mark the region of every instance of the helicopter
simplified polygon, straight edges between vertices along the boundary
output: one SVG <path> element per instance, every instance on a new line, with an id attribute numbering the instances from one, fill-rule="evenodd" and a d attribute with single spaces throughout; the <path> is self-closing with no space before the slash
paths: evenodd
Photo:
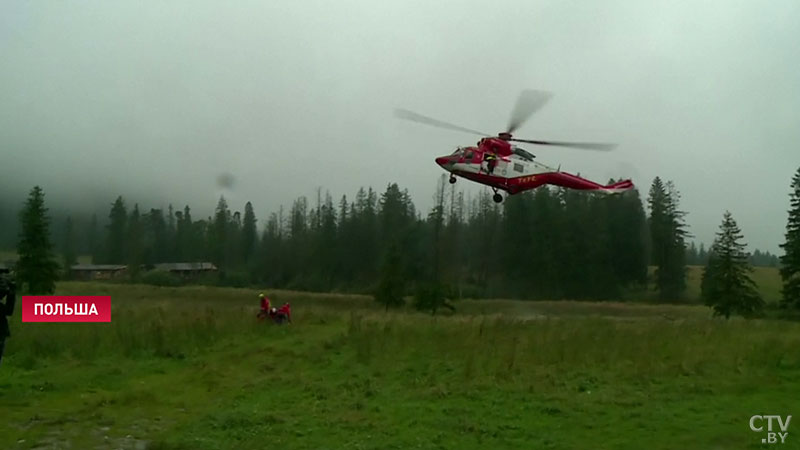
<path id="1" fill-rule="evenodd" d="M 512 134 L 535 112 L 547 103 L 552 96 L 548 91 L 524 90 L 519 95 L 506 130 L 494 136 L 445 122 L 403 109 L 395 109 L 396 117 L 441 128 L 484 136 L 473 146 L 459 146 L 451 154 L 434 158 L 435 162 L 450 174 L 449 181 L 452 185 L 460 177 L 491 187 L 494 192 L 493 200 L 498 203 L 504 200 L 499 191 L 504 191 L 512 195 L 548 184 L 571 189 L 597 192 L 607 194 L 614 194 L 627 191 L 635 187 L 629 178 L 606 186 L 581 177 L 548 166 L 535 160 L 535 156 L 526 150 L 517 146 L 516 142 L 539 145 L 565 147 L 588 150 L 609 151 L 615 148 L 614 144 L 591 143 L 517 139 Z"/>

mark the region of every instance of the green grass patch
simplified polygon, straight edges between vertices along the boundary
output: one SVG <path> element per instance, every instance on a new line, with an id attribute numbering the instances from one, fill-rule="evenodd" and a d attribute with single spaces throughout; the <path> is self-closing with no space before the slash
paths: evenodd
<path id="1" fill-rule="evenodd" d="M 712 319 L 707 307 L 570 302 L 459 301 L 457 314 L 441 317 L 406 310 L 386 313 L 368 297 L 268 290 L 276 302 L 292 302 L 295 324 L 279 327 L 254 321 L 258 300 L 253 290 L 196 286 L 179 288 L 73 282 L 59 284 L 59 294 L 112 295 L 112 324 L 21 324 L 17 312 L 0 374 L 0 448 L 150 448 L 154 449 L 367 448 L 654 448 L 763 448 L 760 435 L 749 430 L 748 419 L 755 414 L 792 414 L 800 396 L 800 324 L 786 321 Z M 785 448 L 800 448 L 791 428 Z"/>

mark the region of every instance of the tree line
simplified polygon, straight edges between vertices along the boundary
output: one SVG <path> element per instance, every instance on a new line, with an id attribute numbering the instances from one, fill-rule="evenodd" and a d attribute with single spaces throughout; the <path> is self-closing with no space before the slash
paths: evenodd
<path id="1" fill-rule="evenodd" d="M 261 284 L 281 288 L 370 292 L 377 288 L 385 271 L 395 272 L 403 282 L 403 292 L 433 280 L 444 282 L 463 296 L 511 296 L 521 298 L 613 298 L 629 286 L 646 283 L 648 256 L 646 216 L 638 192 L 615 196 L 596 196 L 568 190 L 543 188 L 509 197 L 499 206 L 488 191 L 470 199 L 442 176 L 434 193 L 435 205 L 425 216 L 417 210 L 407 191 L 392 182 L 381 193 L 371 188 L 360 188 L 351 199 L 344 195 L 335 202 L 330 194 L 318 189 L 315 198 L 299 197 L 286 210 L 282 207 L 259 224 L 250 201 L 244 205 L 244 214 L 232 210 L 224 197 L 220 199 L 212 216 L 195 218 L 189 205 L 180 210 L 143 209 L 119 196 L 111 205 L 103 224 L 96 215 L 78 225 L 68 216 L 55 228 L 55 250 L 62 254 L 65 265 L 74 264 L 78 254 L 89 254 L 95 264 L 126 264 L 133 273 L 159 262 L 210 261 L 220 267 L 220 276 L 232 283 Z"/>
<path id="2" fill-rule="evenodd" d="M 61 221 L 54 251 L 61 253 L 66 267 L 76 261 L 77 254 L 90 254 L 94 263 L 127 264 L 133 278 L 159 262 L 212 261 L 220 268 L 217 283 L 233 285 L 263 285 L 278 288 L 374 293 L 387 307 L 410 293 L 430 300 L 433 309 L 447 305 L 446 297 L 507 297 L 527 299 L 615 299 L 651 287 L 661 300 L 672 301 L 685 298 L 687 264 L 704 261 L 711 267 L 720 245 L 717 239 L 709 250 L 695 248 L 684 220 L 686 213 L 680 209 L 680 194 L 672 182 L 654 178 L 644 203 L 637 189 L 618 195 L 601 195 L 547 186 L 508 197 L 503 204 L 494 203 L 488 190 L 468 198 L 442 175 L 434 195 L 434 207 L 424 215 L 416 209 L 407 191 L 392 182 L 381 192 L 361 187 L 351 199 L 344 195 L 335 202 L 330 194 L 318 189 L 315 198 L 298 197 L 287 210 L 282 207 L 259 224 L 250 201 L 244 205 L 244 214 L 231 210 L 224 197 L 220 198 L 213 215 L 195 219 L 189 206 L 179 210 L 141 209 L 138 204 L 129 205 L 120 195 L 112 204 L 102 225 L 96 215 L 82 219 L 77 227 L 70 216 Z M 794 276 L 788 266 L 796 265 L 787 233 L 786 256 L 781 258 L 782 273 Z M 774 255 L 737 253 L 748 267 L 756 260 L 774 264 Z M 31 219 L 22 212 L 22 228 Z M 648 266 L 656 266 L 650 275 Z"/>
<path id="3" fill-rule="evenodd" d="M 686 249 L 686 261 L 687 265 L 706 266 L 709 260 L 709 251 L 702 242 L 698 247 L 693 240 Z M 771 267 L 776 268 L 780 267 L 780 257 L 767 251 L 763 252 L 756 248 L 748 257 L 748 262 L 755 267 Z"/>

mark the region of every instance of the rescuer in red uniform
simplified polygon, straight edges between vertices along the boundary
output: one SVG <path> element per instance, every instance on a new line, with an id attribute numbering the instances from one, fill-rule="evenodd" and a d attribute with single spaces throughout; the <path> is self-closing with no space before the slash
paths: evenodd
<path id="1" fill-rule="evenodd" d="M 260 310 L 258 314 L 258 318 L 262 319 L 269 316 L 270 310 L 270 301 L 268 297 L 263 293 L 259 294 L 260 302 Z"/>

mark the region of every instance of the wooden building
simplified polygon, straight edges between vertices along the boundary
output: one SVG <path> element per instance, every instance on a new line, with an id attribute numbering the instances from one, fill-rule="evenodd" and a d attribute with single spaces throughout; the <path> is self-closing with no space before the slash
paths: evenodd
<path id="1" fill-rule="evenodd" d="M 72 278 L 80 280 L 106 280 L 119 278 L 127 274 L 127 265 L 114 265 L 78 264 L 70 267 Z"/>

